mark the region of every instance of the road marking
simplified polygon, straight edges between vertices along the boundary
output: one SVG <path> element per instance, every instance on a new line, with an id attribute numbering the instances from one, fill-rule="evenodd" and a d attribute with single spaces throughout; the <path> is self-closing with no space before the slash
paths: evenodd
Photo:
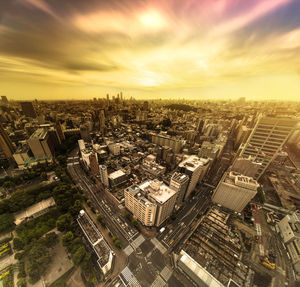
<path id="1" fill-rule="evenodd" d="M 170 270 L 166 265 L 160 274 L 166 282 L 169 280 L 172 274 L 172 270 Z"/>
<path id="2" fill-rule="evenodd" d="M 133 249 L 131 245 L 129 245 L 124 249 L 124 253 L 128 256 L 133 252 Z"/>
<path id="3" fill-rule="evenodd" d="M 133 274 L 130 269 L 126 266 L 121 273 L 126 281 L 128 282 L 128 286 L 126 283 L 126 286 L 135 287 L 141 287 L 141 286 L 134 275 Z"/>
<path id="4" fill-rule="evenodd" d="M 132 247 L 136 249 L 138 247 L 145 241 L 145 239 L 141 233 L 135 240 L 131 243 Z"/>
<path id="5" fill-rule="evenodd" d="M 158 275 L 154 282 L 151 284 L 151 287 L 161 287 L 166 285 L 166 284 L 162 278 Z"/>
<path id="6" fill-rule="evenodd" d="M 168 250 L 159 242 L 157 238 L 152 238 L 151 241 L 158 250 L 163 254 Z"/>

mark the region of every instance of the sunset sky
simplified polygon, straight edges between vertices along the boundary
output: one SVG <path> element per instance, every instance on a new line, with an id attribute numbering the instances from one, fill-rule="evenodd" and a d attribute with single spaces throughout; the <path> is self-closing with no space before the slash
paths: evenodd
<path id="1" fill-rule="evenodd" d="M 120 91 L 127 97 L 133 96 L 139 99 L 152 98 L 235 99 L 244 96 L 251 100 L 267 99 L 300 100 L 300 0 L 163 0 L 157 1 L 123 0 L 9 0 L 0 3 L 0 95 L 5 95 L 10 99 L 89 99 L 95 97 L 103 97 L 108 93 L 113 95 Z"/>

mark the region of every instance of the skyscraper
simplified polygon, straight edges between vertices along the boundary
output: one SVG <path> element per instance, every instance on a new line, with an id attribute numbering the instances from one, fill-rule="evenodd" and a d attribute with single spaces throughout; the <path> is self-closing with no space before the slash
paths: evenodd
<path id="1" fill-rule="evenodd" d="M 15 148 L 12 142 L 7 133 L 4 129 L 1 123 L 0 124 L 0 157 L 2 157 L 8 159 L 12 158 L 15 150 Z"/>
<path id="2" fill-rule="evenodd" d="M 176 203 L 179 205 L 183 202 L 184 198 L 189 182 L 189 177 L 188 175 L 177 172 L 175 172 L 172 176 L 170 182 L 170 188 L 173 190 L 177 191 L 177 198 Z"/>
<path id="3" fill-rule="evenodd" d="M 298 121 L 294 119 L 286 118 L 264 117 L 260 117 L 257 122 L 246 143 L 242 149 L 240 154 L 242 157 L 246 157 L 250 156 L 254 157 L 256 162 L 260 162 L 261 166 L 258 170 L 254 177 L 255 180 L 258 180 L 272 161 L 282 147 L 285 143 L 296 125 Z"/>
<path id="4" fill-rule="evenodd" d="M 105 115 L 104 110 L 100 110 L 99 118 L 100 124 L 100 130 L 103 134 L 105 130 Z"/>
<path id="5" fill-rule="evenodd" d="M 36 157 L 50 157 L 50 158 L 54 155 L 55 149 L 54 151 L 54 146 L 52 141 L 47 130 L 42 128 L 40 128 L 35 131 L 27 141 L 28 144 L 35 158 Z"/>
<path id="6" fill-rule="evenodd" d="M 195 155 L 191 155 L 179 164 L 179 171 L 189 176 L 189 183 L 184 199 L 185 200 L 189 197 L 190 193 L 194 190 L 198 182 L 202 180 L 206 173 L 209 167 L 210 159 L 208 159 L 200 158 Z"/>
<path id="7" fill-rule="evenodd" d="M 107 167 L 105 165 L 101 165 L 99 166 L 100 172 L 100 177 L 101 181 L 105 187 L 108 187 L 109 185 L 108 175 L 107 171 Z"/>
<path id="8" fill-rule="evenodd" d="M 33 106 L 32 102 L 21 102 L 21 104 L 22 110 L 24 115 L 28 117 L 36 118 L 36 116 L 37 116 Z"/>
<path id="9" fill-rule="evenodd" d="M 98 175 L 99 173 L 99 165 L 98 160 L 97 153 L 93 153 L 89 156 L 90 162 L 90 167 L 92 176 L 93 175 Z"/>

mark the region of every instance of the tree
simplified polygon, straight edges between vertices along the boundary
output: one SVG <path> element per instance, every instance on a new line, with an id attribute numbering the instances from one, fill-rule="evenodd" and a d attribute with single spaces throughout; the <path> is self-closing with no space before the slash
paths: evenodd
<path id="1" fill-rule="evenodd" d="M 56 226 L 58 230 L 62 232 L 63 231 L 69 230 L 70 229 L 71 221 L 72 223 L 72 218 L 70 214 L 68 213 L 61 215 L 56 222 Z"/>
<path id="2" fill-rule="evenodd" d="M 30 278 L 30 282 L 33 283 L 37 282 L 40 278 L 45 272 L 51 260 L 50 258 L 48 249 L 43 244 L 39 243 L 35 244 L 34 244 L 29 253 L 27 259 L 28 257 L 28 274 Z"/>
<path id="3" fill-rule="evenodd" d="M 102 215 L 100 214 L 97 215 L 97 219 L 100 223 L 102 220 Z"/>
<path id="4" fill-rule="evenodd" d="M 20 251 L 18 250 L 23 250 L 24 248 L 24 243 L 20 238 L 16 237 L 15 239 L 14 237 L 13 243 L 13 247 L 14 249 Z"/>
<path id="5" fill-rule="evenodd" d="M 48 248 L 51 247 L 55 246 L 58 242 L 58 237 L 56 233 L 54 232 L 49 232 L 51 233 L 47 233 L 44 239 L 44 242 L 45 244 Z"/>
<path id="6" fill-rule="evenodd" d="M 64 235 L 62 237 L 62 242 L 63 246 L 64 246 L 68 247 L 71 243 L 74 238 L 74 234 L 70 231 L 68 232 Z"/>
<path id="7" fill-rule="evenodd" d="M 14 215 L 10 213 L 5 213 L 0 215 L 0 233 L 9 231 L 13 228 L 14 224 Z"/>
<path id="8" fill-rule="evenodd" d="M 82 261 L 86 254 L 86 251 L 84 246 L 82 244 L 82 247 L 81 245 L 73 255 L 72 258 L 73 263 L 78 266 Z"/>

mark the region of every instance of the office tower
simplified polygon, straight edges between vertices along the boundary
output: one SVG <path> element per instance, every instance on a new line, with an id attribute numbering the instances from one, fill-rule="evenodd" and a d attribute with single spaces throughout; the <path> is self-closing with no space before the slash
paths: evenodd
<path id="1" fill-rule="evenodd" d="M 212 201 L 225 207 L 237 212 L 241 212 L 254 196 L 256 195 L 259 185 L 256 180 L 250 177 L 245 176 L 234 172 L 228 172 L 230 173 L 225 173 L 214 192 L 212 197 Z"/>
<path id="2" fill-rule="evenodd" d="M 35 118 L 37 117 L 35 116 L 37 116 L 33 106 L 32 102 L 21 102 L 21 106 L 23 114 L 28 117 Z"/>
<path id="3" fill-rule="evenodd" d="M 172 213 L 175 205 L 177 196 L 177 192 L 171 189 L 160 181 L 156 180 L 149 180 L 136 187 L 135 185 L 125 189 L 124 193 L 125 201 L 125 205 L 127 209 L 131 211 L 136 218 L 144 225 L 149 226 L 161 226 L 167 219 Z"/>
<path id="4" fill-rule="evenodd" d="M 235 147 L 236 150 L 241 144 L 246 142 L 251 132 L 251 129 L 243 125 L 239 127 L 235 141 L 234 145 Z"/>
<path id="5" fill-rule="evenodd" d="M 1 100 L 3 104 L 7 104 L 8 103 L 8 99 L 7 98 L 5 95 L 2 95 L 1 98 Z"/>
<path id="6" fill-rule="evenodd" d="M 89 156 L 90 164 L 91 174 L 95 176 L 99 174 L 99 165 L 98 160 L 97 153 L 93 153 Z"/>
<path id="7" fill-rule="evenodd" d="M 28 144 L 35 158 L 36 157 L 40 157 L 45 158 L 49 157 L 51 158 L 54 154 L 54 146 L 49 135 L 47 130 L 43 128 L 38 128 L 31 136 L 27 141 Z"/>
<path id="8" fill-rule="evenodd" d="M 64 135 L 61 123 L 58 121 L 57 121 L 55 125 L 56 130 L 58 137 L 58 138 L 61 144 L 65 139 L 65 135 Z"/>
<path id="9" fill-rule="evenodd" d="M 105 187 L 109 187 L 109 183 L 108 176 L 107 167 L 104 165 L 100 165 L 99 167 L 100 175 L 100 179 L 103 184 Z"/>
<path id="10" fill-rule="evenodd" d="M 189 197 L 190 193 L 194 190 L 198 182 L 200 182 L 203 178 L 208 170 L 210 161 L 210 159 L 208 159 L 200 158 L 194 155 L 190 155 L 192 156 L 189 156 L 179 164 L 179 171 L 189 176 L 189 183 L 184 199 L 185 200 Z"/>
<path id="11" fill-rule="evenodd" d="M 254 179 L 258 180 L 272 161 L 282 147 L 285 143 L 296 125 L 298 121 L 294 119 L 284 118 L 264 117 L 260 117 L 257 122 L 254 128 L 242 150 L 240 155 L 243 157 L 253 156 L 257 162 L 261 162 L 261 166 L 255 175 Z"/>
<path id="12" fill-rule="evenodd" d="M 105 113 L 103 109 L 101 110 L 100 111 L 99 117 L 100 125 L 100 130 L 103 134 L 105 131 Z"/>
<path id="13" fill-rule="evenodd" d="M 201 158 L 209 158 L 214 159 L 218 157 L 220 153 L 220 147 L 217 145 L 213 143 L 206 141 L 205 140 L 202 144 L 200 150 L 199 148 L 198 156 Z"/>
<path id="14" fill-rule="evenodd" d="M 87 124 L 84 124 L 80 126 L 80 135 L 82 139 L 86 142 L 90 142 L 91 140 L 90 131 Z"/>
<path id="15" fill-rule="evenodd" d="M 12 142 L 7 133 L 4 129 L 1 123 L 0 124 L 0 158 L 4 158 L 9 159 L 13 157 L 13 154 L 15 150 L 15 148 Z"/>
<path id="16" fill-rule="evenodd" d="M 170 182 L 170 187 L 171 189 L 176 191 L 177 193 L 177 198 L 176 203 L 179 205 L 183 202 L 185 195 L 189 182 L 189 177 L 188 175 L 177 172 L 175 172 L 172 176 Z"/>

